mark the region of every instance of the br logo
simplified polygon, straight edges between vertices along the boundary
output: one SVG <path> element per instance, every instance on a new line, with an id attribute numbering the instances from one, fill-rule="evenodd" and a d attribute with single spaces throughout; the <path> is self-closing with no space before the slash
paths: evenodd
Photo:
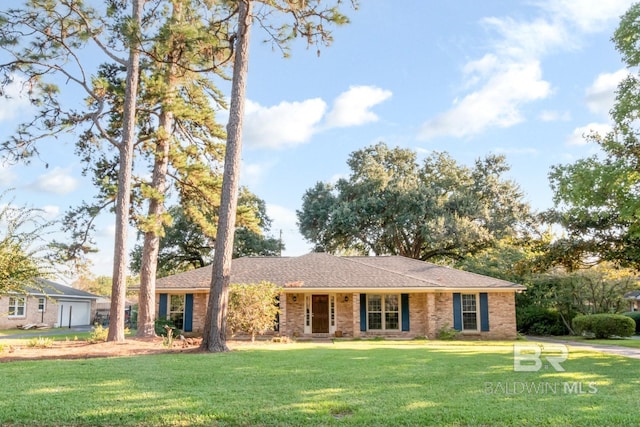
<path id="1" fill-rule="evenodd" d="M 568 347 L 562 344 L 546 343 L 544 345 L 531 343 L 529 344 L 513 344 L 513 355 L 514 371 L 519 372 L 536 372 L 540 370 L 544 367 L 547 368 L 551 367 L 558 372 L 564 372 L 565 370 L 560 364 L 568 359 Z M 545 361 L 546 365 L 542 362 Z"/>

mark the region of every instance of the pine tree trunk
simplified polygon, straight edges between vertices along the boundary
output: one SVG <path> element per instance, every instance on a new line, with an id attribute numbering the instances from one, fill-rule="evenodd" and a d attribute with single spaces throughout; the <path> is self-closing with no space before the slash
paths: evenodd
<path id="1" fill-rule="evenodd" d="M 160 243 L 160 231 L 163 226 L 162 216 L 165 212 L 164 197 L 167 187 L 167 178 L 169 159 L 170 140 L 172 132 L 173 120 L 173 113 L 168 110 L 168 106 L 164 106 L 160 116 L 160 134 L 157 141 L 156 148 L 154 166 L 151 185 L 154 190 L 155 195 L 149 200 L 148 217 L 153 219 L 153 229 L 145 232 L 143 246 L 141 264 L 137 333 L 136 337 L 155 337 L 155 288 L 158 258 Z"/>
<path id="2" fill-rule="evenodd" d="M 133 158 L 133 146 L 135 135 L 136 102 L 138 89 L 138 80 L 140 56 L 137 41 L 131 40 L 127 65 L 126 86 L 125 98 L 123 108 L 123 131 L 121 144 L 119 150 L 118 190 L 116 204 L 114 258 L 109 328 L 107 341 L 124 341 L 124 328 L 127 261 L 127 243 L 131 190 L 131 182 Z M 144 0 L 132 0 L 132 19 L 138 26 L 140 25 Z"/>
<path id="3" fill-rule="evenodd" d="M 238 9 L 239 17 L 238 31 L 235 43 L 235 52 L 229 120 L 227 127 L 227 140 L 219 217 L 213 265 L 212 279 L 202 344 L 201 349 L 211 352 L 221 352 L 228 351 L 226 340 L 226 321 L 228 301 L 228 290 L 230 278 L 233 244 L 238 196 L 242 139 L 242 124 L 243 120 L 248 66 L 250 29 L 252 18 L 252 0 L 240 0 Z"/>

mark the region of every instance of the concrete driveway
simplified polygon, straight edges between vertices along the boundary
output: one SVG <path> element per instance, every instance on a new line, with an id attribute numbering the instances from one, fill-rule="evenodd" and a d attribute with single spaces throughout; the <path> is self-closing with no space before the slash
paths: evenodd
<path id="1" fill-rule="evenodd" d="M 575 347 L 579 347 L 588 350 L 626 357 L 640 359 L 640 348 L 631 348 L 613 345 L 592 344 L 551 338 L 527 336 L 527 341 L 532 342 L 538 342 L 557 343 Z M 640 339 L 640 337 L 636 337 L 635 339 Z"/>

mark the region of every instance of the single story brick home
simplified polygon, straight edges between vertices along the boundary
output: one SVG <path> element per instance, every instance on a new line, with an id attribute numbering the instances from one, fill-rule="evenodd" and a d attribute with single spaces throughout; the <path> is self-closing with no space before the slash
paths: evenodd
<path id="1" fill-rule="evenodd" d="M 441 266 L 400 256 L 335 256 L 324 253 L 312 253 L 297 257 L 245 257 L 232 260 L 231 283 L 248 284 L 268 281 L 283 287 L 279 302 L 281 311 L 275 333 L 292 337 L 326 337 L 333 336 L 356 337 L 410 337 L 423 336 L 434 338 L 441 329 L 454 328 L 471 337 L 493 339 L 511 339 L 516 338 L 515 293 L 526 289 L 521 285 L 490 277 Z M 213 267 L 209 266 L 158 279 L 156 285 L 157 318 L 171 318 L 184 332 L 201 333 L 203 329 Z"/>
<path id="2" fill-rule="evenodd" d="M 90 293 L 44 279 L 38 279 L 38 286 L 25 289 L 25 293 L 11 293 L 0 295 L 0 329 L 9 329 L 30 324 L 41 324 L 51 327 L 67 327 L 91 325 L 96 311 L 96 300 L 100 297 Z"/>

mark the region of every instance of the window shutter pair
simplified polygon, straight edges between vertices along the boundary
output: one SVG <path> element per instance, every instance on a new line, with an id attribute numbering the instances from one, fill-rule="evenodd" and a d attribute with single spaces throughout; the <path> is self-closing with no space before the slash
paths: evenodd
<path id="1" fill-rule="evenodd" d="M 480 325 L 480 329 L 482 332 L 486 332 L 490 330 L 489 321 L 488 298 L 488 293 L 484 292 L 479 294 Z M 461 293 L 453 293 L 453 305 L 454 329 L 460 331 L 462 330 L 462 314 Z"/>
<path id="2" fill-rule="evenodd" d="M 410 331 L 409 300 L 409 294 L 401 294 L 401 331 Z M 360 331 L 365 332 L 367 329 L 367 308 L 366 306 L 367 302 L 366 298 L 366 294 L 360 294 Z"/>
<path id="3" fill-rule="evenodd" d="M 185 294 L 185 307 L 183 323 L 184 332 L 192 332 L 193 328 L 193 294 Z M 166 319 L 167 317 L 168 294 L 162 292 L 159 296 L 159 312 L 158 319 Z"/>

